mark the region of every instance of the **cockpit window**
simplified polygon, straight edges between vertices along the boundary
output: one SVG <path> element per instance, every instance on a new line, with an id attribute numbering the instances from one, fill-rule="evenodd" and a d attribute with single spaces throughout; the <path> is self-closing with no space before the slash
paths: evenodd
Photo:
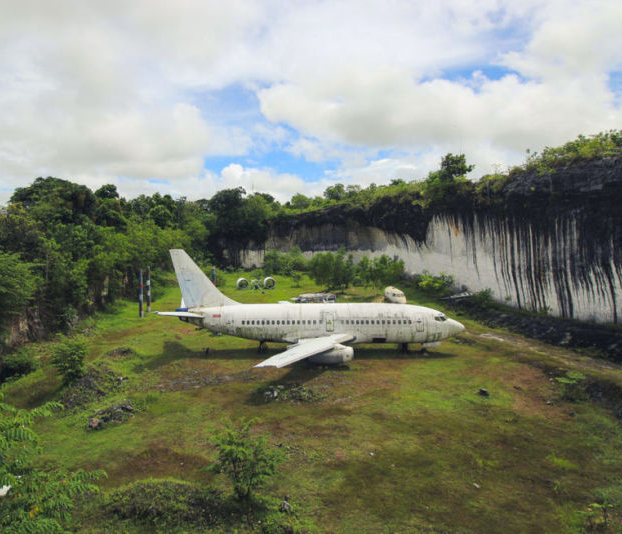
<path id="1" fill-rule="evenodd" d="M 447 320 L 447 317 L 443 314 L 438 314 L 440 315 L 436 315 L 434 318 L 436 321 L 443 322 Z"/>

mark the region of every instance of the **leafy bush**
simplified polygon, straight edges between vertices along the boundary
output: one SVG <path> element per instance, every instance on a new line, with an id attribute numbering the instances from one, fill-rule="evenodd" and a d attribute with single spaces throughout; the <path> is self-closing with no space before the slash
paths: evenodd
<path id="1" fill-rule="evenodd" d="M 262 272 L 263 276 L 271 276 L 277 274 L 283 274 L 289 276 L 296 271 L 303 271 L 307 269 L 307 261 L 302 254 L 301 249 L 295 245 L 292 249 L 285 253 L 274 249 L 270 249 L 265 252 Z"/>
<path id="2" fill-rule="evenodd" d="M 454 282 L 453 276 L 441 272 L 439 275 L 433 275 L 426 270 L 425 270 L 420 274 L 416 275 L 414 278 L 416 284 L 420 289 L 429 294 L 442 296 L 449 294 Z"/>
<path id="3" fill-rule="evenodd" d="M 0 382 L 1 382 L 12 376 L 20 376 L 28 374 L 38 368 L 39 364 L 35 356 L 35 350 L 25 347 L 2 357 L 0 361 Z"/>
<path id="4" fill-rule="evenodd" d="M 97 492 L 98 488 L 92 482 L 106 474 L 102 470 L 87 472 L 82 470 L 67 472 L 60 469 L 43 469 L 35 466 L 34 459 L 40 452 L 38 445 L 38 437 L 31 427 L 37 419 L 50 416 L 54 410 L 62 408 L 59 404 L 51 402 L 32 410 L 20 410 L 2 402 L 2 395 L 0 392 L 0 486 L 11 486 L 10 490 L 0 501 L 0 531 L 6 534 L 13 533 L 58 533 L 65 532 L 74 506 L 73 501 L 77 496 Z"/>
<path id="5" fill-rule="evenodd" d="M 60 341 L 52 350 L 52 356 L 51 361 L 63 377 L 63 381 L 65 385 L 69 384 L 83 376 L 85 368 L 84 362 L 87 352 L 87 345 L 84 339 L 80 337 L 68 338 L 61 335 Z"/>
<path id="6" fill-rule="evenodd" d="M 613 129 L 590 136 L 579 135 L 575 140 L 566 143 L 560 147 L 545 147 L 541 153 L 527 151 L 527 161 L 523 166 L 512 169 L 510 175 L 522 172 L 535 171 L 539 174 L 547 174 L 555 171 L 558 167 L 579 161 L 586 161 L 598 158 L 622 155 L 622 131 Z"/>
<path id="7" fill-rule="evenodd" d="M 236 498 L 240 501 L 250 501 L 253 490 L 263 485 L 268 477 L 275 473 L 277 465 L 282 459 L 282 454 L 279 449 L 271 448 L 265 435 L 252 436 L 250 430 L 253 420 L 240 423 L 239 427 L 234 427 L 230 424 L 213 436 L 213 441 L 218 453 L 217 461 L 211 466 L 210 470 L 216 473 L 224 473 L 229 477 L 233 485 Z"/>
<path id="8" fill-rule="evenodd" d="M 471 299 L 473 303 L 481 307 L 488 307 L 493 304 L 494 304 L 494 300 L 492 294 L 492 290 L 489 288 L 483 290 L 476 293 Z"/>
<path id="9" fill-rule="evenodd" d="M 309 263 L 309 272 L 317 284 L 328 288 L 347 287 L 351 284 L 358 283 L 375 286 L 393 284 L 402 277 L 404 270 L 404 262 L 396 256 L 392 259 L 384 254 L 380 257 L 371 260 L 365 255 L 355 266 L 352 254 L 346 255 L 345 248 L 341 247 L 336 254 L 329 252 L 315 254 Z"/>

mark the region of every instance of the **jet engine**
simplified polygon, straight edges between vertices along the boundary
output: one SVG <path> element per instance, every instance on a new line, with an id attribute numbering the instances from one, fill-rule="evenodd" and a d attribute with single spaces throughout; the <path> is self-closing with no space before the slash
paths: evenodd
<path id="1" fill-rule="evenodd" d="M 318 355 L 312 356 L 308 359 L 311 363 L 323 365 L 340 365 L 352 361 L 354 352 L 353 348 L 345 345 L 337 344 L 332 350 Z"/>

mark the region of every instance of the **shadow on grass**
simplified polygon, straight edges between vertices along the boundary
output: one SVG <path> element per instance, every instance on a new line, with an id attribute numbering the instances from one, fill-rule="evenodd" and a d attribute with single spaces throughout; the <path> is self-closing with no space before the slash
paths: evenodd
<path id="1" fill-rule="evenodd" d="M 249 370 L 260 361 L 267 359 L 285 350 L 284 346 L 267 350 L 260 353 L 255 347 L 248 347 L 240 349 L 213 349 L 208 352 L 201 349 L 191 349 L 178 341 L 166 341 L 163 346 L 163 352 L 148 361 L 137 363 L 132 371 L 137 372 L 148 370 L 153 370 L 176 361 L 191 358 L 216 361 L 245 360 L 249 362 Z M 359 348 L 355 347 L 354 360 L 408 360 L 419 359 L 423 360 L 449 358 L 454 358 L 455 354 L 438 351 L 433 352 L 412 350 L 406 353 L 388 345 L 382 348 Z M 289 367 L 290 371 L 276 383 L 291 382 L 303 383 L 313 378 L 325 370 L 348 370 L 347 366 L 330 367 L 313 364 L 303 361 Z"/>
<path id="2" fill-rule="evenodd" d="M 133 371 L 138 373 L 147 370 L 152 370 L 175 361 L 190 358 L 207 358 L 206 354 L 204 350 L 193 350 L 178 342 L 174 341 L 166 341 L 163 346 L 163 350 L 161 354 L 144 362 L 139 362 L 134 366 Z"/>
<path id="3" fill-rule="evenodd" d="M 388 346 L 381 349 L 375 348 L 356 348 L 355 345 L 354 360 L 425 360 L 453 358 L 457 355 L 450 353 L 436 350 L 431 352 L 426 350 L 410 350 L 407 352 L 403 352 L 396 348 L 392 348 Z"/>

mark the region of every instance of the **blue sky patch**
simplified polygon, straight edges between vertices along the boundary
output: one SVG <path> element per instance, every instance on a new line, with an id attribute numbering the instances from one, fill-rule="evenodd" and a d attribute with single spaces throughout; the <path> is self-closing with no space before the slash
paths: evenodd
<path id="1" fill-rule="evenodd" d="M 609 73 L 608 88 L 614 93 L 615 97 L 615 103 L 616 107 L 620 107 L 622 103 L 622 71 L 615 71 Z"/>

